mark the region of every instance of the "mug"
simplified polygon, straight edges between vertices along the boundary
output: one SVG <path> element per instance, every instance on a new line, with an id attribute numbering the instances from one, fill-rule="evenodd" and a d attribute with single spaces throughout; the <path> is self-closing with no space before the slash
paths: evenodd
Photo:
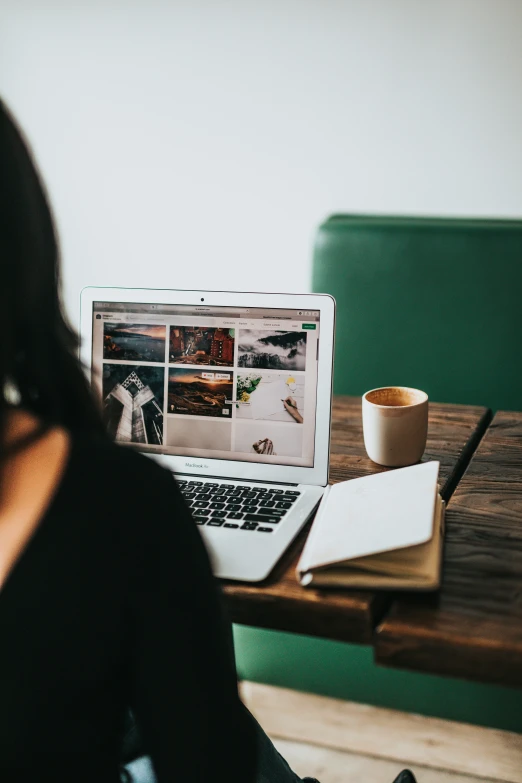
<path id="1" fill-rule="evenodd" d="M 374 389 L 365 393 L 362 398 L 363 431 L 365 448 L 370 459 L 380 465 L 390 467 L 403 467 L 419 462 L 425 450 L 428 427 L 428 396 L 425 392 L 407 387 L 391 386 Z"/>

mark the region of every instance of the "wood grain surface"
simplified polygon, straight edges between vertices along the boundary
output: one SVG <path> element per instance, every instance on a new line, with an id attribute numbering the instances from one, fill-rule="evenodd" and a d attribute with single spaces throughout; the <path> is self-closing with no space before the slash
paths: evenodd
<path id="1" fill-rule="evenodd" d="M 247 681 L 242 681 L 240 688 L 241 696 L 249 709 L 270 736 L 296 741 L 300 744 L 333 749 L 348 754 L 361 754 L 368 758 L 392 759 L 415 772 L 415 765 L 423 765 L 417 778 L 422 783 L 429 782 L 428 768 L 434 772 L 432 783 L 449 783 L 442 771 L 446 770 L 465 775 L 458 783 L 522 783 L 522 734 L 404 712 Z M 396 774 L 382 775 L 377 769 L 378 774 L 367 776 L 355 770 L 352 776 L 350 764 L 340 765 L 338 775 L 326 775 L 334 770 L 328 766 L 316 772 L 311 764 L 302 771 L 294 767 L 297 774 L 316 775 L 321 782 L 343 783 L 360 780 L 391 782 Z M 290 764 L 293 758 L 285 756 Z"/>
<path id="2" fill-rule="evenodd" d="M 310 522 L 284 555 L 268 579 L 261 583 L 223 582 L 223 589 L 229 613 L 233 622 L 252 626 L 292 632 L 342 641 L 371 644 L 374 628 L 390 604 L 391 595 L 381 592 L 365 592 L 346 590 L 324 590 L 301 587 L 296 580 L 295 569 L 310 527 Z M 440 460 L 440 477 L 441 493 L 448 500 L 489 422 L 490 414 L 486 408 L 439 404 L 430 404 L 428 443 L 423 460 Z M 384 470 L 368 459 L 364 449 L 360 398 L 336 397 L 333 404 L 330 474 L 330 483 L 372 474 Z"/>
<path id="3" fill-rule="evenodd" d="M 522 687 L 522 413 L 499 412 L 495 417 L 447 508 L 443 581 L 440 593 L 429 599 L 418 596 L 398 598 L 376 633 L 376 661 L 386 665 L 404 667 L 507 685 Z"/>

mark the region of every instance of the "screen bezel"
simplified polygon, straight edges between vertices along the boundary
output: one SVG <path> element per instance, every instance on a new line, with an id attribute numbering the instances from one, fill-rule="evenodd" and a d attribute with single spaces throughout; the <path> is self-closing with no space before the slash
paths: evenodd
<path id="1" fill-rule="evenodd" d="M 92 369 L 92 351 L 93 305 L 95 301 L 168 305 L 191 305 L 195 307 L 248 307 L 314 310 L 320 311 L 319 350 L 317 373 L 316 422 L 314 446 L 314 467 L 292 466 L 233 460 L 176 456 L 146 452 L 174 472 L 192 475 L 295 484 L 307 484 L 325 486 L 328 482 L 335 323 L 335 300 L 328 294 L 295 294 L 201 291 L 166 289 L 142 289 L 88 286 L 82 290 L 80 301 L 80 329 L 81 341 L 80 356 L 90 382 Z M 194 463 L 198 466 L 192 467 L 187 463 Z"/>

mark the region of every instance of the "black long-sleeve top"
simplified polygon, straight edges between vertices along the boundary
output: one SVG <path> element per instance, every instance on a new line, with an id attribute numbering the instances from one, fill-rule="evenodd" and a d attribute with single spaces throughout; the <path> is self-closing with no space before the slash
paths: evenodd
<path id="1" fill-rule="evenodd" d="M 152 758 L 159 783 L 220 781 L 247 783 L 255 778 L 255 736 L 239 700 L 230 626 L 224 616 L 219 593 L 202 540 L 170 472 L 128 448 L 75 437 L 63 478 L 37 529 L 0 591 L 0 783 L 34 783 L 45 780 L 55 783 L 117 783 L 120 742 L 125 712 L 129 706 L 134 710 L 147 750 Z"/>

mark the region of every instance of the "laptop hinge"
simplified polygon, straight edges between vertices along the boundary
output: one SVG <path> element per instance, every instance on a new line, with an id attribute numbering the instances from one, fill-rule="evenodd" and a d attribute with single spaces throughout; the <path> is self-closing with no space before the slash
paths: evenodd
<path id="1" fill-rule="evenodd" d="M 234 481 L 238 482 L 244 481 L 257 484 L 277 484 L 282 486 L 295 487 L 299 484 L 280 481 L 272 481 L 252 479 L 239 479 L 236 477 L 216 476 L 205 474 L 206 475 L 196 474 L 188 474 L 178 471 L 172 473 L 178 475 L 189 476 L 194 479 L 198 479 L 211 480 L 215 478 L 224 481 Z"/>

